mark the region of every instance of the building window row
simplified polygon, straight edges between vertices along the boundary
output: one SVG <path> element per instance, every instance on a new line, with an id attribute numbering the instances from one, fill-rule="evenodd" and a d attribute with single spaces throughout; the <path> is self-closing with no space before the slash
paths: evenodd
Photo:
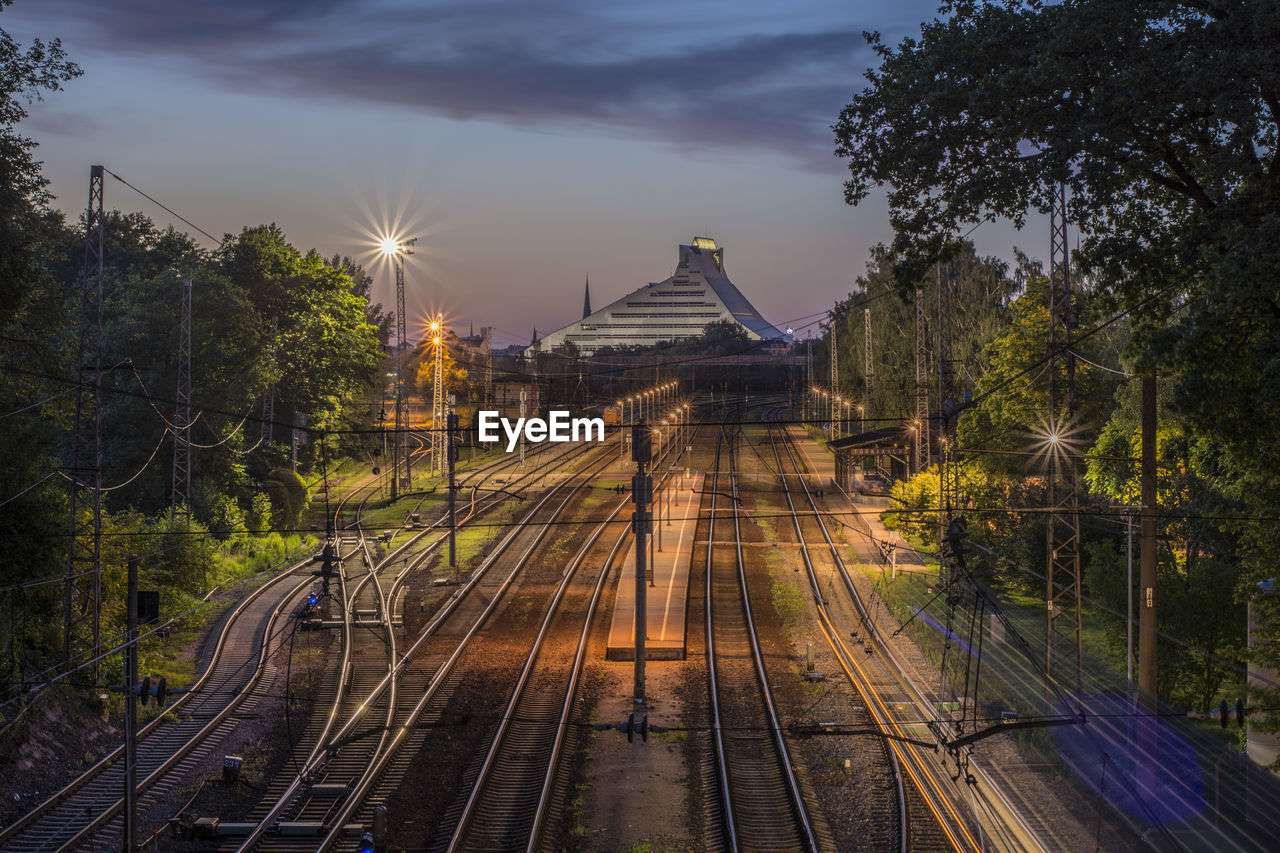
<path id="1" fill-rule="evenodd" d="M 665 313 L 641 313 L 641 311 L 609 311 L 609 315 L 613 318 L 618 318 L 618 316 L 630 316 L 630 318 L 669 318 L 677 320 L 683 318 L 690 318 L 690 316 L 722 316 L 722 311 L 683 311 L 679 314 Z"/>

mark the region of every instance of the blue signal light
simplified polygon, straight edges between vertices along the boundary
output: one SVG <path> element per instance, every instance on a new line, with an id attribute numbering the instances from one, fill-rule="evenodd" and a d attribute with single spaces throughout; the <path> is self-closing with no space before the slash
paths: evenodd
<path id="1" fill-rule="evenodd" d="M 308 596 L 308 603 L 311 607 L 317 605 L 318 601 L 318 597 L 313 593 Z"/>

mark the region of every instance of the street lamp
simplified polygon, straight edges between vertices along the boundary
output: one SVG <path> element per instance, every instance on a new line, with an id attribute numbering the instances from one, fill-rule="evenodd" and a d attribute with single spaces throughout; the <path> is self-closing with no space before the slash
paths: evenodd
<path id="1" fill-rule="evenodd" d="M 401 456 L 404 451 L 405 479 L 412 483 L 411 466 L 407 444 L 407 420 L 405 408 L 404 390 L 406 334 L 403 257 L 413 253 L 416 238 L 398 239 L 389 236 L 381 239 L 379 245 L 381 253 L 392 260 L 394 268 L 397 304 L 396 318 L 397 340 L 397 365 L 395 419 L 394 456 L 392 468 L 392 501 L 398 499 L 399 489 L 399 468 Z"/>

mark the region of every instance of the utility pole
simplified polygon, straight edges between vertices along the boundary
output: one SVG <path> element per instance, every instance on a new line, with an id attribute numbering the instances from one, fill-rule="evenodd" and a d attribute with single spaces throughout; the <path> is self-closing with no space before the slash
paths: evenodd
<path id="1" fill-rule="evenodd" d="M 865 307 L 864 312 L 864 333 L 865 353 L 864 376 L 865 387 L 864 392 L 865 396 L 863 416 L 864 420 L 872 415 L 872 410 L 874 382 L 871 316 L 870 307 Z M 875 461 L 876 467 L 880 467 L 878 457 Z"/>
<path id="2" fill-rule="evenodd" d="M 916 414 L 917 428 L 915 432 L 915 457 L 918 470 L 922 470 L 930 464 L 930 449 L 928 419 L 929 415 L 928 362 L 926 321 L 923 297 L 923 288 L 917 287 L 915 291 L 916 383 Z M 941 281 L 941 265 L 937 269 L 939 284 Z"/>
<path id="3" fill-rule="evenodd" d="M 136 557 L 129 557 L 128 564 L 126 618 L 126 639 L 124 653 L 125 709 L 125 775 L 124 808 L 125 827 L 124 852 L 132 853 L 137 847 L 137 825 L 136 805 L 137 783 L 137 708 L 147 697 L 140 692 L 136 704 L 132 691 L 138 683 L 137 669 L 138 593 L 138 562 Z"/>
<path id="4" fill-rule="evenodd" d="M 432 433 L 432 473 L 444 473 L 446 464 L 447 446 L 447 436 L 441 434 L 447 418 L 444 383 L 443 357 L 444 353 L 444 332 L 442 315 L 436 314 L 431 318 L 430 325 L 433 362 L 432 373 L 433 390 L 431 423 Z"/>
<path id="5" fill-rule="evenodd" d="M 271 442 L 273 435 L 274 407 L 275 384 L 269 386 L 264 397 L 261 431 L 261 443 L 265 444 Z M 276 349 L 276 338 L 278 330 L 278 316 L 273 315 L 271 319 L 271 333 L 268 351 L 271 364 L 274 369 Z"/>
<path id="6" fill-rule="evenodd" d="M 813 385 L 812 346 L 812 330 L 808 330 L 806 337 L 806 364 L 805 401 L 804 419 L 807 427 L 811 412 L 810 401 Z"/>
<path id="7" fill-rule="evenodd" d="M 394 452 L 392 484 L 392 501 L 399 497 L 399 466 L 403 456 L 405 471 L 405 480 L 412 489 L 411 463 L 409 457 L 411 450 L 408 443 L 408 422 L 405 395 L 405 384 L 407 333 L 406 325 L 404 256 L 413 254 L 416 238 L 411 238 L 395 244 L 394 261 L 397 307 L 396 315 L 397 351 Z"/>
<path id="8" fill-rule="evenodd" d="M 492 408 L 494 404 L 493 391 L 493 362 L 492 327 L 481 327 L 482 342 L 485 353 L 485 371 L 484 400 L 486 408 Z"/>
<path id="9" fill-rule="evenodd" d="M 938 303 L 937 308 L 938 394 L 940 418 L 938 434 L 942 445 L 939 449 L 940 499 L 939 538 L 946 537 L 953 518 L 961 509 L 960 469 L 956 444 L 958 403 L 956 398 L 952 354 L 951 294 L 953 279 L 951 266 L 939 264 L 937 272 Z"/>
<path id="10" fill-rule="evenodd" d="M 1141 494 L 1141 520 L 1138 684 L 1142 701 L 1146 706 L 1154 708 L 1158 696 L 1157 671 L 1157 605 L 1156 594 L 1157 572 L 1157 511 L 1156 446 L 1157 413 L 1156 408 L 1156 378 L 1152 371 L 1142 377 Z"/>
<path id="11" fill-rule="evenodd" d="M 1061 677 L 1054 664 L 1060 659 L 1074 666 L 1074 682 L 1077 690 L 1082 680 L 1081 570 L 1078 469 L 1075 451 L 1068 440 L 1075 416 L 1074 383 L 1074 357 L 1070 349 L 1076 326 L 1072 295 L 1064 185 L 1059 184 L 1051 191 L 1050 206 L 1051 243 L 1048 413 L 1050 425 L 1047 484 L 1049 513 L 1047 526 L 1046 619 L 1046 678 Z"/>
<path id="12" fill-rule="evenodd" d="M 520 393 L 520 417 L 522 421 L 527 417 L 527 391 L 522 389 Z M 520 466 L 523 470 L 525 466 L 525 454 L 524 431 L 521 429 L 519 439 L 519 454 Z"/>
<path id="13" fill-rule="evenodd" d="M 458 423 L 458 416 L 451 411 L 447 416 L 447 459 L 449 484 L 448 491 L 449 545 L 449 565 L 451 569 L 456 569 L 455 535 L 456 531 L 455 508 L 455 461 L 457 452 L 454 443 L 454 438 Z M 450 395 L 451 408 L 454 395 Z"/>
<path id="14" fill-rule="evenodd" d="M 651 459 L 652 443 L 652 431 L 642 422 L 632 427 L 633 457 L 637 464 L 637 472 L 632 481 L 632 498 L 635 508 L 633 515 L 633 530 L 635 537 L 635 626 L 634 649 L 635 654 L 633 695 L 635 703 L 642 706 L 645 701 L 645 670 L 647 615 L 646 562 L 646 537 L 650 529 L 648 505 L 652 491 L 652 477 L 646 472 Z"/>
<path id="15" fill-rule="evenodd" d="M 99 680 L 101 597 L 100 546 L 101 534 L 101 443 L 103 236 L 103 207 L 104 167 L 93 164 L 91 170 L 81 294 L 80 323 L 74 417 L 71 432 L 71 452 L 69 508 L 69 542 L 64 604 L 63 660 L 68 669 L 74 668 L 74 658 L 87 649 L 92 660 L 93 683 Z"/>
<path id="16" fill-rule="evenodd" d="M 174 446 L 171 494 L 171 523 L 176 524 L 180 516 L 185 522 L 190 520 L 191 484 L 190 432 L 191 420 L 191 300 L 192 294 L 191 281 L 188 277 L 182 281 L 180 316 L 179 321 L 178 370 L 174 427 Z"/>
<path id="17" fill-rule="evenodd" d="M 830 356 L 830 380 L 831 384 L 830 405 L 831 439 L 838 437 L 836 418 L 839 407 L 837 400 L 838 394 L 838 382 L 839 378 L 836 327 L 836 320 L 833 319 L 830 332 L 831 349 Z"/>

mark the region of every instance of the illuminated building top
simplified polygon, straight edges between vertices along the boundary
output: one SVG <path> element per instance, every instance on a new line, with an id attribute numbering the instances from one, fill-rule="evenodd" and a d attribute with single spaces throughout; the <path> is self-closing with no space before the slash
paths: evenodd
<path id="1" fill-rule="evenodd" d="M 749 340 L 791 342 L 790 336 L 767 322 L 729 279 L 724 270 L 724 249 L 709 237 L 695 237 L 690 244 L 679 246 L 679 261 L 675 273 L 668 279 L 642 287 L 574 323 L 546 335 L 539 343 L 544 352 L 571 341 L 581 352 L 589 353 L 604 347 L 637 346 L 649 347 L 668 341 L 700 336 L 707 324 L 723 320 L 734 322 L 743 328 Z"/>

